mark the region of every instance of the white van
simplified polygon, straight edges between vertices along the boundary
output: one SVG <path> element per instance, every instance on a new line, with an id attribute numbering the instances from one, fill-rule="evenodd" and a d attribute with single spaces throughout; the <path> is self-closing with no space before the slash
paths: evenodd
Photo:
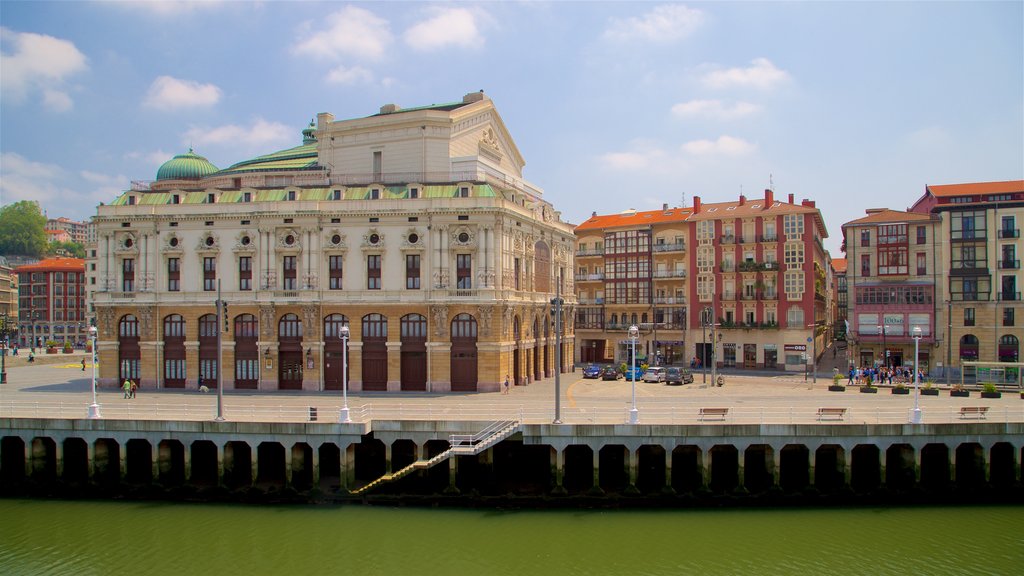
<path id="1" fill-rule="evenodd" d="M 643 382 L 664 382 L 665 378 L 665 367 L 649 367 L 643 376 Z"/>

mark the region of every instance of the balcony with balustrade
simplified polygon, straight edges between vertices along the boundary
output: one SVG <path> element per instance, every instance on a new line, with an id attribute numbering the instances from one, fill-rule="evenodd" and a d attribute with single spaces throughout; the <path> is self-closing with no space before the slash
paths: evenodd
<path id="1" fill-rule="evenodd" d="M 575 255 L 577 258 L 594 257 L 604 257 L 604 248 L 589 248 L 587 249 L 583 249 L 577 250 Z"/>
<path id="2" fill-rule="evenodd" d="M 591 273 L 589 274 L 577 274 L 574 276 L 575 282 L 579 283 L 584 282 L 599 282 L 604 280 L 604 273 Z"/>
<path id="3" fill-rule="evenodd" d="M 1019 228 L 1002 228 L 998 230 L 998 237 L 1001 239 L 1010 239 L 1019 238 L 1020 233 Z"/>
<path id="4" fill-rule="evenodd" d="M 1014 270 L 1020 269 L 1020 259 L 1003 259 L 999 261 L 999 268 L 1005 270 L 1011 269 Z"/>
<path id="5" fill-rule="evenodd" d="M 677 242 L 673 243 L 654 244 L 651 250 L 655 253 L 678 252 L 682 252 L 686 250 L 685 242 Z"/>
<path id="6" fill-rule="evenodd" d="M 684 269 L 673 269 L 671 270 L 657 270 L 652 273 L 652 278 L 657 279 L 682 279 L 687 277 L 687 271 Z"/>

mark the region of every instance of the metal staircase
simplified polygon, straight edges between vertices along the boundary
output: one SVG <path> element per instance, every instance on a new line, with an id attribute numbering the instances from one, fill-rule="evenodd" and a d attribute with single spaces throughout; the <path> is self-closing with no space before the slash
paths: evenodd
<path id="1" fill-rule="evenodd" d="M 449 436 L 450 448 L 427 460 L 418 460 L 407 466 L 389 474 L 383 476 L 351 492 L 354 496 L 364 494 L 381 485 L 401 478 L 415 471 L 428 469 L 455 456 L 476 455 L 519 431 L 520 422 L 513 420 L 495 422 L 489 425 L 479 432 L 471 435 L 453 435 Z"/>

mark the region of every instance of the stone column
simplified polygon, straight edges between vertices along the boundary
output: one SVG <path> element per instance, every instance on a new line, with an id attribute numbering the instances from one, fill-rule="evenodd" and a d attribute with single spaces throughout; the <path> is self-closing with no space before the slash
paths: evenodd
<path id="1" fill-rule="evenodd" d="M 255 484 L 258 478 L 259 459 L 258 444 L 255 448 L 248 442 L 244 442 L 249 446 L 251 467 L 250 486 Z"/>
<path id="2" fill-rule="evenodd" d="M 285 486 L 292 486 L 293 464 L 293 451 L 295 448 L 294 444 L 284 449 L 285 463 Z"/>
<path id="3" fill-rule="evenodd" d="M 387 442 L 384 443 L 385 453 L 385 467 L 384 474 L 391 474 L 393 471 L 393 461 L 392 463 L 393 453 L 392 444 Z"/>
<path id="4" fill-rule="evenodd" d="M 25 479 L 32 479 L 34 470 L 33 447 L 34 441 L 30 439 L 27 443 L 23 441 L 24 451 L 23 458 Z M 86 461 L 91 463 L 91 457 Z M 90 478 L 91 476 L 91 467 L 90 469 Z"/>
<path id="5" fill-rule="evenodd" d="M 343 489 L 350 490 L 354 487 L 355 483 L 354 449 L 354 445 L 350 443 L 344 447 L 340 454 L 341 466 L 341 484 Z"/>
<path id="6" fill-rule="evenodd" d="M 850 487 L 852 484 L 852 473 L 853 451 L 853 446 L 844 446 L 844 476 L 845 486 Z"/>
<path id="7" fill-rule="evenodd" d="M 450 494 L 457 494 L 460 492 L 457 486 L 457 474 L 458 466 L 457 464 L 458 460 L 457 456 L 453 455 L 448 458 L 449 470 L 449 484 L 443 493 Z"/>
<path id="8" fill-rule="evenodd" d="M 600 448 L 595 448 L 591 445 L 592 453 L 592 482 L 591 493 L 603 493 L 603 490 L 600 486 Z"/>
<path id="9" fill-rule="evenodd" d="M 127 476 L 127 443 L 122 444 L 117 444 L 118 448 L 118 460 L 117 464 L 119 472 L 119 480 L 124 480 Z M 110 451 L 108 445 L 108 467 L 109 465 L 109 455 Z"/>
<path id="10" fill-rule="evenodd" d="M 664 455 L 665 459 L 665 477 L 662 492 L 668 494 L 675 494 L 673 483 L 673 445 L 663 446 L 665 453 Z"/>
<path id="11" fill-rule="evenodd" d="M 919 486 L 921 482 L 921 465 L 923 446 L 919 446 L 912 444 L 911 446 L 914 451 L 914 480 L 915 486 Z"/>
<path id="12" fill-rule="evenodd" d="M 183 443 L 183 479 L 185 483 L 190 482 L 191 474 L 191 446 Z"/>
<path id="13" fill-rule="evenodd" d="M 773 487 L 780 487 L 781 469 L 781 448 L 783 447 L 770 446 L 773 452 L 773 467 L 772 474 L 773 478 L 772 483 Z"/>
<path id="14" fill-rule="evenodd" d="M 159 482 L 160 476 L 160 457 L 159 442 L 155 443 L 151 443 L 151 454 L 152 476 L 152 482 Z"/>
<path id="15" fill-rule="evenodd" d="M 320 471 L 319 446 L 311 447 L 311 461 L 306 465 L 310 466 L 311 479 L 311 483 L 314 488 L 318 488 L 320 481 Z"/>
<path id="16" fill-rule="evenodd" d="M 700 471 L 702 479 L 702 488 L 707 488 L 711 485 L 712 469 L 712 461 L 711 446 L 701 446 L 701 456 L 702 466 Z"/>
<path id="17" fill-rule="evenodd" d="M 816 455 L 817 449 L 821 446 L 815 447 L 808 446 L 808 486 L 816 486 Z"/>
<path id="18" fill-rule="evenodd" d="M 63 442 L 55 440 L 54 445 L 55 471 L 56 479 L 59 480 L 63 475 L 63 468 L 64 464 L 63 457 Z"/>
<path id="19" fill-rule="evenodd" d="M 225 474 L 225 445 L 220 443 L 216 443 L 217 451 L 217 484 L 219 487 L 225 484 L 224 478 Z"/>
<path id="20" fill-rule="evenodd" d="M 626 493 L 639 493 L 637 486 L 639 450 L 640 448 L 631 449 L 627 447 L 626 449 L 626 464 L 628 476 L 628 484 L 626 488 Z"/>
<path id="21" fill-rule="evenodd" d="M 88 479 L 93 482 L 95 475 L 95 455 L 94 440 L 85 439 L 86 448 L 87 470 Z M 32 461 L 28 460 L 29 464 Z"/>

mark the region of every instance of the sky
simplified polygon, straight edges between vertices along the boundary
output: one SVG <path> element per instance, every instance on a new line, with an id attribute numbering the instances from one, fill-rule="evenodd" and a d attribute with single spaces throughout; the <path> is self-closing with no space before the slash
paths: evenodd
<path id="1" fill-rule="evenodd" d="M 814 199 L 829 229 L 825 247 L 840 258 L 841 226 L 877 206 L 904 210 L 924 193 L 925 185 L 1024 179 L 1024 2 L 373 2 L 211 1 L 189 2 L 0 1 L 0 204 L 36 199 L 49 216 L 86 220 L 137 180 L 153 180 L 161 163 L 192 148 L 219 167 L 301 144 L 301 130 L 321 111 L 342 119 L 372 115 L 388 102 L 408 107 L 456 101 L 479 89 L 491 97 L 525 160 L 524 178 L 540 188 L 566 221 L 577 225 L 591 215 L 692 205 L 694 195 L 710 203 L 760 197 L 770 185 L 778 198 Z"/>

